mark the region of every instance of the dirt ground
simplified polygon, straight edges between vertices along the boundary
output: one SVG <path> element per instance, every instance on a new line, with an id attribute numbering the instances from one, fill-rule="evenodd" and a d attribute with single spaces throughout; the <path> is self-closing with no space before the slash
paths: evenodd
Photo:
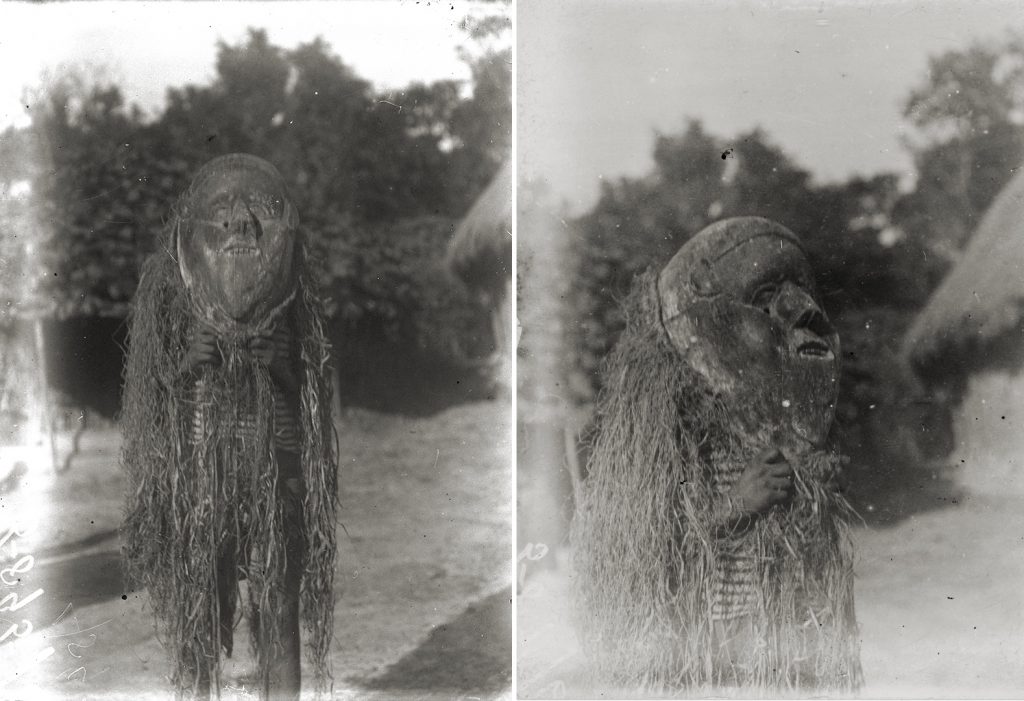
<path id="1" fill-rule="evenodd" d="M 1024 578 L 1024 495 L 975 493 L 954 474 L 949 480 L 926 474 L 905 479 L 904 490 L 881 503 L 864 505 L 866 524 L 856 529 L 856 604 L 861 631 L 863 664 L 866 683 L 859 696 L 871 698 L 1019 698 L 1024 686 L 1024 594 L 1020 585 Z M 569 592 L 565 552 L 560 552 L 555 567 L 536 567 L 518 596 L 518 695 L 522 698 L 627 698 L 638 694 L 633 690 L 596 688 L 569 623 Z"/>
<path id="2" fill-rule="evenodd" d="M 487 699 L 508 697 L 512 678 L 512 534 L 511 410 L 507 400 L 461 405 L 427 418 L 406 418 L 363 411 L 348 412 L 339 423 L 342 503 L 333 648 L 334 699 Z M 117 466 L 119 439 L 116 430 L 86 432 L 82 453 L 66 474 L 24 477 L 17 491 L 0 494 L 0 536 L 21 517 L 26 528 L 2 545 L 0 564 L 16 569 L 5 571 L 4 593 L 16 593 L 25 606 L 3 614 L 1 631 L 17 623 L 17 635 L 27 632 L 22 621 L 29 621 L 35 632 L 0 647 L 0 698 L 134 699 L 168 697 L 166 658 L 156 638 L 144 591 L 127 591 L 120 572 L 117 528 L 121 515 L 123 481 Z M 246 680 L 252 670 L 244 626 L 236 634 L 236 657 L 227 664 L 222 698 L 254 699 Z"/>

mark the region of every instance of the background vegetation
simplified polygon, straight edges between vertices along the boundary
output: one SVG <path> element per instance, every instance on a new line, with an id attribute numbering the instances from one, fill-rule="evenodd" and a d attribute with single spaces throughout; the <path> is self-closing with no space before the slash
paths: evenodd
<path id="1" fill-rule="evenodd" d="M 921 464 L 938 445 L 918 445 L 913 436 L 942 422 L 945 408 L 931 403 L 902 365 L 897 351 L 900 338 L 944 274 L 957 260 L 989 203 L 1020 166 L 1024 150 L 1024 40 L 1011 34 L 1003 40 L 948 52 L 930 59 L 928 76 L 906 96 L 903 111 L 908 132 L 903 145 L 912 153 L 916 169 L 914 183 L 901 182 L 894 172 L 827 184 L 815 183 L 811 172 L 793 161 L 760 129 L 727 138 L 692 120 L 680 132 L 655 134 L 652 171 L 642 177 L 604 181 L 595 207 L 576 218 L 563 215 L 571 235 L 568 251 L 572 274 L 564 327 L 571 351 L 558 360 L 576 405 L 586 410 L 599 388 L 599 366 L 623 326 L 619 305 L 635 275 L 649 266 L 661 267 L 688 238 L 714 220 L 735 215 L 760 215 L 779 221 L 799 234 L 809 251 L 827 311 L 839 328 L 843 349 L 843 370 L 837 426 L 843 452 L 853 457 L 855 470 L 870 471 L 880 485 L 894 472 Z"/>
<path id="2" fill-rule="evenodd" d="M 320 39 L 288 50 L 275 45 L 264 30 L 251 29 L 243 42 L 218 44 L 214 78 L 210 84 L 169 87 L 164 108 L 153 116 L 126 102 L 120 87 L 87 67 L 70 68 L 48 78 L 28 97 L 32 125 L 0 132 L 0 183 L 7 192 L 28 182 L 27 196 L 3 198 L 0 303 L 25 318 L 46 318 L 54 383 L 80 403 L 97 403 L 94 396 L 77 385 L 84 370 L 96 362 L 108 395 L 117 392 L 121 361 L 106 343 L 93 358 L 83 359 L 83 335 L 123 342 L 123 321 L 137 284 L 140 262 L 154 250 L 168 209 L 198 166 L 217 155 L 242 150 L 274 162 L 290 186 L 304 227 L 324 269 L 345 401 L 380 408 L 420 410 L 445 398 L 412 395 L 444 393 L 467 373 L 468 360 L 488 353 L 491 342 L 487 315 L 442 265 L 446 246 L 457 222 L 508 156 L 511 140 L 511 71 L 508 14 L 496 11 L 466 23 L 464 58 L 471 70 L 469 85 L 454 80 L 411 84 L 398 91 L 379 91 L 350 68 Z M 404 392 L 382 393 L 383 381 L 408 384 Z M 117 411 L 108 396 L 103 413 Z"/>

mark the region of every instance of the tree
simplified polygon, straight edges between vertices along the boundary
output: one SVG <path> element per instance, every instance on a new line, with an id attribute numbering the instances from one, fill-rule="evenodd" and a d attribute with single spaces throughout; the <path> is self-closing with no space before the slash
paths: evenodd
<path id="1" fill-rule="evenodd" d="M 808 172 L 790 159 L 759 128 L 730 140 L 711 135 L 698 122 L 691 122 L 678 134 L 655 134 L 653 149 L 654 168 L 647 176 L 604 183 L 594 208 L 571 223 L 573 272 L 572 301 L 566 326 L 577 360 L 572 386 L 583 390 L 579 398 L 587 402 L 597 389 L 599 363 L 614 343 L 623 324 L 618 307 L 637 274 L 648 267 L 662 267 L 687 239 L 716 219 L 754 214 L 772 219 L 796 232 L 808 253 L 827 312 L 836 320 L 861 309 L 892 308 L 907 317 L 924 302 L 936 275 L 928 275 L 928 255 L 916 241 L 892 236 L 891 212 L 899 195 L 895 176 L 883 175 L 832 186 L 813 186 Z M 850 328 L 850 335 L 864 334 L 860 328 Z"/>
<path id="2" fill-rule="evenodd" d="M 918 175 L 917 187 L 895 208 L 898 222 L 908 236 L 920 241 L 942 258 L 952 259 L 963 248 L 991 201 L 1020 165 L 1024 155 L 1024 36 L 1011 34 L 1000 42 L 977 43 L 963 50 L 948 51 L 931 59 L 926 79 L 912 91 L 905 104 L 904 113 L 912 129 L 906 145 L 913 155 Z"/>
<path id="3" fill-rule="evenodd" d="M 235 151 L 253 152 L 275 163 L 290 183 L 304 224 L 319 246 L 330 236 L 341 237 L 341 250 L 355 242 L 358 230 L 413 217 L 462 215 L 465 197 L 472 197 L 484 187 L 498 156 L 481 145 L 497 143 L 480 123 L 492 105 L 509 104 L 509 82 L 483 67 L 475 73 L 483 84 L 467 99 L 452 81 L 409 85 L 397 107 L 351 70 L 319 39 L 287 51 L 272 44 L 264 30 L 251 30 L 243 42 L 217 45 L 216 76 L 209 85 L 169 88 L 165 111 L 147 122 L 138 108 L 126 105 L 117 86 L 71 70 L 45 84 L 33 99 L 33 124 L 26 130 L 8 130 L 0 140 L 0 152 L 15 156 L 31 151 L 38 158 L 17 158 L 14 163 L 35 163 L 32 168 L 5 165 L 4 178 L 9 183 L 17 176 L 31 177 L 35 231 L 41 235 L 39 293 L 56 315 L 122 314 L 135 288 L 139 261 L 153 251 L 169 207 L 187 184 L 189 174 L 212 156 Z"/>
<path id="4" fill-rule="evenodd" d="M 494 176 L 502 163 L 509 158 L 512 137 L 511 72 L 511 48 L 498 51 L 491 51 L 472 61 L 473 96 L 457 106 L 451 115 L 451 133 L 453 140 L 451 177 L 448 186 L 454 209 L 465 212 Z"/>
<path id="5" fill-rule="evenodd" d="M 652 172 L 641 178 L 623 178 L 603 185 L 596 206 L 574 222 L 575 283 L 573 290 L 573 320 L 567 325 L 579 355 L 580 371 L 589 381 L 574 380 L 573 385 L 596 387 L 598 365 L 613 344 L 623 324 L 617 303 L 625 296 L 636 274 L 651 266 L 660 267 L 693 235 L 716 219 L 743 214 L 771 217 L 807 238 L 832 240 L 836 227 L 828 227 L 821 209 L 822 199 L 809 185 L 809 174 L 791 162 L 759 129 L 728 142 L 708 133 L 699 122 L 691 121 L 680 134 L 655 134 Z"/>
<path id="6" fill-rule="evenodd" d="M 135 209 L 142 197 L 143 186 L 135 176 L 143 156 L 131 146 L 142 125 L 139 110 L 127 108 L 116 85 L 85 85 L 76 74 L 69 74 L 51 83 L 33 106 L 32 138 L 39 147 L 39 162 L 32 177 L 31 198 L 33 215 L 32 230 L 37 275 L 33 289 L 46 311 L 59 317 L 81 314 L 113 315 L 123 313 L 137 281 L 136 231 L 137 215 Z"/>
<path id="7" fill-rule="evenodd" d="M 483 349 L 487 319 L 443 268 L 441 258 L 456 221 L 485 186 L 508 151 L 511 109 L 508 51 L 466 55 L 474 64 L 472 91 L 453 81 L 412 84 L 399 91 L 378 92 L 319 39 L 287 50 L 273 44 L 264 30 L 251 30 L 241 42 L 217 45 L 214 79 L 208 84 L 171 87 L 164 111 L 147 119 L 137 107 L 126 104 L 116 84 L 76 68 L 45 82 L 31 99 L 32 125 L 0 134 L 0 180 L 6 186 L 20 179 L 31 179 L 30 205 L 19 214 L 13 207 L 1 213 L 5 230 L 33 236 L 37 255 L 30 284 L 43 315 L 59 318 L 125 315 L 134 291 L 141 261 L 156 249 L 170 209 L 199 166 L 216 155 L 238 151 L 254 153 L 276 164 L 288 182 L 317 260 L 325 268 L 327 292 L 334 300 L 333 334 L 350 340 L 361 335 L 445 359 L 454 367 Z M 6 239 L 0 281 L 16 275 Z M 371 350 L 364 370 L 373 371 Z"/>
<path id="8" fill-rule="evenodd" d="M 477 8 L 463 19 L 462 26 L 471 44 L 460 47 L 461 58 L 471 67 L 473 95 L 458 105 L 451 115 L 452 176 L 449 182 L 450 199 L 458 211 L 465 213 L 496 174 L 501 164 L 509 158 L 512 139 L 512 57 L 508 39 L 512 28 L 511 0 L 492 0 Z"/>

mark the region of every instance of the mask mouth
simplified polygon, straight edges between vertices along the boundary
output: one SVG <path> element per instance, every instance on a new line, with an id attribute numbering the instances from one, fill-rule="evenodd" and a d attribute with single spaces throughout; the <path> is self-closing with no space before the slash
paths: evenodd
<path id="1" fill-rule="evenodd" d="M 802 358 L 806 358 L 812 360 L 830 361 L 834 359 L 834 354 L 830 346 L 816 334 L 805 329 L 798 329 L 794 332 L 796 354 Z"/>
<path id="2" fill-rule="evenodd" d="M 233 257 L 259 256 L 260 250 L 258 247 L 248 243 L 236 243 L 225 246 L 221 251 L 221 254 Z"/>

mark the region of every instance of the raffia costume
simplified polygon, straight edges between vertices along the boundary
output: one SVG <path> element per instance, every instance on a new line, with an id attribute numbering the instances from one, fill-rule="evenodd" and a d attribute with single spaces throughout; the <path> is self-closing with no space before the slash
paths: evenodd
<path id="1" fill-rule="evenodd" d="M 582 645 L 599 674 L 612 683 L 699 694 L 727 686 L 755 693 L 848 693 L 858 688 L 862 678 L 853 599 L 852 548 L 848 526 L 853 510 L 832 484 L 839 458 L 824 445 L 834 414 L 838 377 L 838 339 L 815 299 L 813 279 L 798 240 L 791 232 L 768 220 L 750 217 L 718 221 L 690 240 L 660 274 L 640 276 L 626 304 L 627 326 L 605 365 L 589 469 L 573 524 L 575 615 Z M 737 512 L 731 489 L 750 461 L 769 446 L 780 448 L 794 471 L 792 498 L 759 514 L 743 528 L 724 527 Z"/>
<path id="2" fill-rule="evenodd" d="M 332 632 L 337 479 L 328 347 L 323 328 L 324 314 L 299 236 L 297 216 L 276 168 L 256 157 L 236 153 L 205 164 L 173 210 L 160 249 L 145 262 L 130 322 L 130 344 L 124 383 L 122 463 L 127 477 L 126 519 L 122 530 L 128 575 L 148 590 L 161 638 L 172 659 L 171 680 L 179 695 L 205 694 L 208 688 L 220 695 L 220 650 L 231 654 L 240 579 L 246 579 L 252 648 L 260 661 L 262 694 L 270 689 L 269 663 L 281 654 L 280 612 L 301 579 L 301 617 L 318 693 L 329 687 L 328 653 Z M 290 397 L 249 350 L 253 336 L 273 330 L 272 340 L 294 369 L 299 391 Z M 221 363 L 191 372 L 182 370 L 189 346 L 199 323 L 216 331 Z"/>

